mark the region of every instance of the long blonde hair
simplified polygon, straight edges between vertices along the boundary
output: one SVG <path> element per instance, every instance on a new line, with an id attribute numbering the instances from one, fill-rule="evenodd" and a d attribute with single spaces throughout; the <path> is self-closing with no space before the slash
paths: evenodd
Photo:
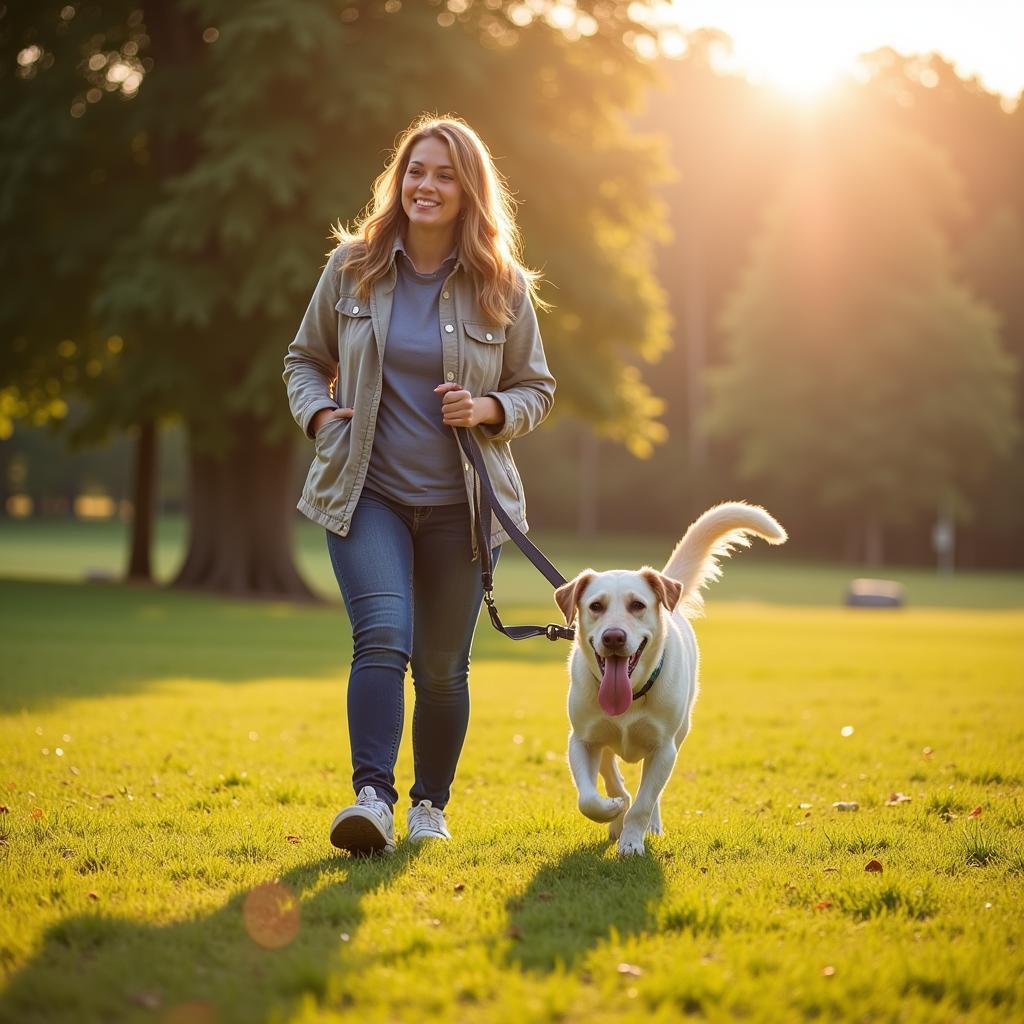
<path id="1" fill-rule="evenodd" d="M 546 307 L 537 294 L 538 274 L 525 266 L 521 258 L 521 236 L 515 220 L 515 201 L 484 143 L 470 126 L 457 117 L 422 115 L 401 134 L 387 166 L 374 182 L 372 199 L 352 230 L 338 223 L 332 233 L 340 243 L 348 243 L 343 269 L 355 272 L 361 297 L 368 299 L 371 287 L 389 271 L 395 239 L 404 233 L 409 222 L 401 201 L 402 184 L 414 145 L 427 137 L 437 138 L 447 143 L 455 173 L 463 191 L 463 204 L 456 232 L 460 260 L 475 278 L 481 310 L 495 325 L 504 326 L 513 321 L 525 287 L 537 306 Z"/>

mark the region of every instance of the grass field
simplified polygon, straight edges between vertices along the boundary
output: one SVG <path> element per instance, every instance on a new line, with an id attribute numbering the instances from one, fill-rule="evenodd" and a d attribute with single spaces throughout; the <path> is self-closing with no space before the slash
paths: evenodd
<path id="1" fill-rule="evenodd" d="M 703 651 L 703 696 L 662 806 L 668 834 L 651 840 L 647 859 L 618 861 L 601 828 L 578 815 L 565 761 L 565 646 L 537 640 L 515 645 L 481 624 L 474 655 L 472 722 L 449 813 L 455 842 L 360 863 L 331 851 L 326 825 L 350 794 L 343 693 L 351 647 L 341 606 L 221 601 L 155 589 L 85 585 L 48 579 L 0 581 L 0 966 L 0 1022 L 496 1021 L 650 1022 L 675 1020 L 1008 1021 L 1024 1016 L 1024 626 L 1019 577 L 1006 577 L 996 610 L 915 607 L 893 614 L 814 605 L 801 581 L 843 571 L 771 566 L 744 554 L 731 563 L 698 628 Z M 725 599 L 748 558 L 747 588 L 775 604 Z M 509 604 L 508 621 L 548 621 L 554 608 Z M 400 794 L 412 783 L 408 736 L 397 768 Z M 0 537 L 0 565 L 10 571 L 8 535 Z M 856 813 L 834 811 L 835 801 L 858 801 Z"/>
<path id="2" fill-rule="evenodd" d="M 926 568 L 892 565 L 869 571 L 861 567 L 811 564 L 793 560 L 786 548 L 770 549 L 757 545 L 734 561 L 714 592 L 714 601 L 752 600 L 791 605 L 833 605 L 841 601 L 851 577 L 877 574 L 903 583 L 910 606 L 974 608 L 1024 608 L 1024 572 L 962 572 L 946 577 Z M 118 577 L 126 566 L 127 542 L 124 525 L 117 521 L 0 521 L 0 577 L 82 581 L 89 575 Z M 596 541 L 537 530 L 530 535 L 569 578 L 588 565 L 600 569 L 648 564 L 662 566 L 679 538 L 671 536 L 608 536 Z M 505 545 L 497 585 L 499 601 L 511 604 L 543 603 L 550 591 L 539 574 L 513 545 Z M 337 599 L 338 589 L 325 553 L 324 530 L 299 517 L 295 537 L 298 563 L 314 591 L 330 599 Z M 168 581 L 182 562 L 185 536 L 184 522 L 169 516 L 158 523 L 154 548 L 154 571 L 158 581 Z"/>

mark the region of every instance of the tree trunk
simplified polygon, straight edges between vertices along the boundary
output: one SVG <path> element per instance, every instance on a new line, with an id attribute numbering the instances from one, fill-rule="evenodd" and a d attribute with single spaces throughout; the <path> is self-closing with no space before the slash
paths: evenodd
<path id="1" fill-rule="evenodd" d="M 869 513 L 865 522 L 865 561 L 870 566 L 881 566 L 884 559 L 884 536 L 882 524 L 874 513 Z"/>
<path id="2" fill-rule="evenodd" d="M 577 510 L 577 531 L 580 536 L 589 537 L 596 535 L 599 523 L 598 511 L 599 507 L 599 496 L 598 492 L 600 441 L 596 433 L 589 426 L 583 424 L 580 442 L 580 481 Z"/>
<path id="3" fill-rule="evenodd" d="M 705 380 L 708 349 L 708 303 L 706 270 L 706 234 L 701 214 L 690 204 L 684 214 L 684 236 L 682 240 L 680 281 L 682 294 L 681 340 L 685 356 L 686 428 L 687 455 L 683 513 L 691 520 L 697 517 L 709 504 L 708 455 L 708 440 L 703 424 L 706 401 Z"/>
<path id="4" fill-rule="evenodd" d="M 294 497 L 289 490 L 295 448 L 289 439 L 269 444 L 262 440 L 263 422 L 247 415 L 232 418 L 225 428 L 231 432 L 229 449 L 224 459 L 204 453 L 189 434 L 189 540 L 185 561 L 172 585 L 238 596 L 263 596 L 315 601 L 319 599 L 299 575 L 293 556 Z"/>
<path id="5" fill-rule="evenodd" d="M 151 555 L 157 484 L 157 430 L 155 422 L 150 418 L 140 424 L 134 471 L 129 565 L 127 575 L 129 580 L 137 582 L 152 582 Z"/>

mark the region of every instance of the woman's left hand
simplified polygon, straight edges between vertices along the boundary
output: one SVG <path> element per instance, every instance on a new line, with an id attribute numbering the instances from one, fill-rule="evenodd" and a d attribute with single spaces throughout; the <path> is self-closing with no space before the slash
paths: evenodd
<path id="1" fill-rule="evenodd" d="M 458 383 L 444 383 L 435 388 L 433 392 L 442 396 L 442 416 L 444 424 L 451 427 L 475 427 L 481 424 L 500 421 L 501 406 L 495 399 L 489 396 L 475 398 Z"/>

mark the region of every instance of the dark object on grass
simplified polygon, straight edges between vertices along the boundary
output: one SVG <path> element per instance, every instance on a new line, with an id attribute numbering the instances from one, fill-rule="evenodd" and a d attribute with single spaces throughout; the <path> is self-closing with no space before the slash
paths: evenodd
<path id="1" fill-rule="evenodd" d="M 874 607 L 878 608 L 901 607 L 905 604 L 904 586 L 896 581 L 862 578 L 851 580 L 845 599 L 846 605 L 852 607 Z"/>

